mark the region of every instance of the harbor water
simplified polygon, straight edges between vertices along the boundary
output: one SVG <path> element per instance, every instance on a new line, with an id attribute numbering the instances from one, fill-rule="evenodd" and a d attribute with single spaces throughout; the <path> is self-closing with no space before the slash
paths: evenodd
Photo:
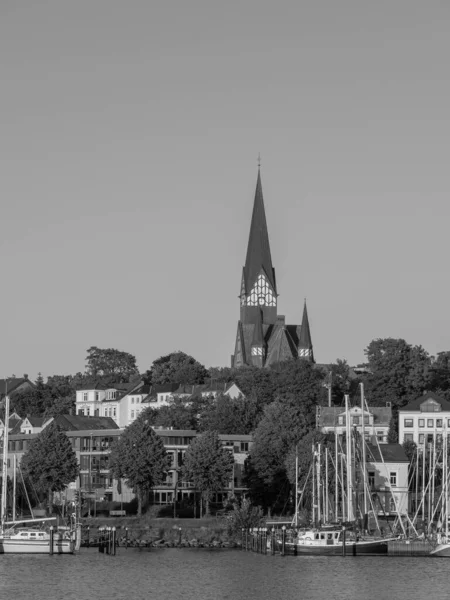
<path id="1" fill-rule="evenodd" d="M 19 555 L 4 555 L 0 557 L 0 598 L 7 600 L 123 600 L 128 599 L 137 600 L 153 598 L 160 600 L 253 600 L 350 600 L 421 600 L 428 597 L 434 600 L 446 600 L 449 596 L 449 559 L 422 557 L 329 557 L 311 556 L 294 557 L 268 556 L 235 550 L 179 549 L 145 550 L 119 548 L 116 556 L 101 554 L 95 549 L 83 549 L 75 556 Z"/>

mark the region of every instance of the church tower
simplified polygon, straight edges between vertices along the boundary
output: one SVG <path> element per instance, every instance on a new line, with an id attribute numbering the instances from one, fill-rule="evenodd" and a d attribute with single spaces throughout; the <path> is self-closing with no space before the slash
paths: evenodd
<path id="1" fill-rule="evenodd" d="M 302 325 L 286 325 L 284 316 L 277 314 L 277 300 L 278 296 L 275 272 L 272 261 L 263 197 L 260 168 L 259 166 L 245 263 L 242 273 L 240 293 L 240 319 L 238 323 L 234 355 L 231 356 L 231 367 L 238 367 L 249 365 L 264 367 L 289 359 L 300 357 L 313 361 L 312 346 L 308 317 L 305 304 Z"/>
<path id="2" fill-rule="evenodd" d="M 272 324 L 276 322 L 277 314 L 277 297 L 275 273 L 272 263 L 262 190 L 260 168 L 258 172 L 256 189 L 245 264 L 243 268 L 240 297 L 241 307 L 241 323 L 257 323 L 261 312 L 263 324 Z"/>

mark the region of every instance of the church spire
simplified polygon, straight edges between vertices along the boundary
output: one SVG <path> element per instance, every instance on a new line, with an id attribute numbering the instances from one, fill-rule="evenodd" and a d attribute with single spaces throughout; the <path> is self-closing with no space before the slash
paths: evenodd
<path id="1" fill-rule="evenodd" d="M 249 236 L 243 281 L 245 287 L 245 291 L 248 295 L 262 269 L 276 296 L 276 291 L 275 272 L 272 263 L 267 225 L 264 206 L 260 171 L 260 167 L 258 164 L 258 174 Z"/>
<path id="2" fill-rule="evenodd" d="M 313 362 L 314 362 L 313 349 L 308 316 L 306 302 L 305 298 L 304 305 L 303 315 L 298 345 L 298 356 L 301 358 L 306 358 Z"/>

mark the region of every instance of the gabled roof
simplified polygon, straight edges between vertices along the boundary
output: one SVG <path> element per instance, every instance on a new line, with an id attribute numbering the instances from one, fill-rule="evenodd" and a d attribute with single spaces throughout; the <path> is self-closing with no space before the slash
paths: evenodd
<path id="1" fill-rule="evenodd" d="M 117 429 L 119 428 L 115 421 L 110 417 L 93 416 L 73 415 L 59 415 L 54 418 L 54 422 L 65 431 L 90 430 L 101 429 L 99 430 L 110 429 Z"/>
<path id="2" fill-rule="evenodd" d="M 32 427 L 42 427 L 43 423 L 47 420 L 42 417 L 34 416 L 28 416 L 28 414 L 22 422 L 22 425 L 26 419 L 28 421 Z"/>
<path id="3" fill-rule="evenodd" d="M 262 269 L 276 294 L 276 289 L 275 272 L 273 268 L 264 206 L 260 170 L 258 168 L 258 173 L 252 217 L 249 236 L 245 266 L 243 272 L 243 281 L 245 288 L 245 292 L 249 293 Z"/>
<path id="4" fill-rule="evenodd" d="M 275 325 L 268 340 L 266 361 L 264 366 L 266 366 L 294 358 L 297 356 L 297 351 L 293 340 L 289 330 L 285 325 Z"/>
<path id="5" fill-rule="evenodd" d="M 420 411 L 420 407 L 427 399 L 431 399 L 435 401 L 441 405 L 442 411 L 450 411 L 450 401 L 445 399 L 434 392 L 430 391 L 426 391 L 424 394 L 415 399 L 405 406 L 399 409 L 399 412 Z"/>
<path id="6" fill-rule="evenodd" d="M 6 393 L 10 394 L 14 392 L 14 390 L 24 383 L 28 383 L 31 387 L 35 387 L 34 383 L 29 380 L 27 376 L 22 378 L 12 378 L 0 379 L 0 396 L 4 396 Z"/>
<path id="7" fill-rule="evenodd" d="M 377 445 L 367 444 L 366 449 L 366 458 L 367 462 L 374 462 L 379 463 L 383 462 L 388 463 L 404 462 L 409 463 L 409 460 L 402 445 L 398 444 L 391 444 L 383 444 Z"/>

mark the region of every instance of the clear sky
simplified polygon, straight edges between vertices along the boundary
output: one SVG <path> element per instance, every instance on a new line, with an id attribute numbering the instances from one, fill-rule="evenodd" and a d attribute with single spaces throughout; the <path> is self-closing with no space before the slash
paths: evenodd
<path id="1" fill-rule="evenodd" d="M 304 296 L 307 300 L 315 355 L 319 363 L 345 357 L 351 364 L 364 360 L 364 350 L 374 337 L 401 337 L 434 353 L 450 349 L 449 217 L 450 167 L 450 2 L 428 0 L 382 1 L 346 0 L 275 1 L 152 0 L 3 0 L 0 4 L 0 169 L 1 318 L 0 367 L 2 376 L 74 373 L 83 369 L 88 346 L 113 347 L 135 354 L 142 372 L 159 356 L 180 348 L 207 366 L 228 366 L 234 346 L 239 309 L 238 292 L 245 255 L 257 173 L 257 155 L 261 152 L 261 173 L 272 253 L 279 291 L 279 311 L 291 323 L 300 323 Z"/>

